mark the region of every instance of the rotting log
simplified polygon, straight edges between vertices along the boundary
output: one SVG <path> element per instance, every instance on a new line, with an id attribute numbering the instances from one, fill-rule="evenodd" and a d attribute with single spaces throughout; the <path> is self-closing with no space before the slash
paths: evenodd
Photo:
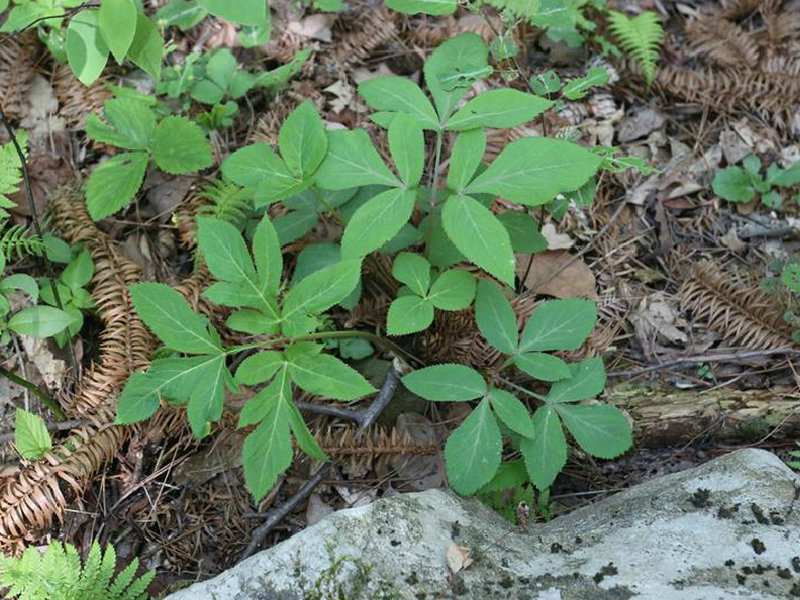
<path id="1" fill-rule="evenodd" d="M 632 420 L 636 447 L 654 448 L 692 444 L 705 441 L 747 443 L 759 441 L 768 436 L 772 440 L 796 439 L 800 433 L 800 389 L 751 390 L 745 391 L 722 389 L 704 392 L 700 390 L 684 390 L 668 393 L 649 390 L 612 388 L 606 391 L 603 401 L 626 412 Z"/>

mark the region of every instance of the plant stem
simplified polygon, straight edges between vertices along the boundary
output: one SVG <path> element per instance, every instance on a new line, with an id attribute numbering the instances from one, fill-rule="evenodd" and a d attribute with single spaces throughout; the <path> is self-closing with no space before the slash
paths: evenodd
<path id="1" fill-rule="evenodd" d="M 541 401 L 546 401 L 545 396 L 533 392 L 498 375 L 494 375 L 494 379 L 503 384 L 527 395 Z"/>
<path id="2" fill-rule="evenodd" d="M 428 223 L 426 235 L 425 254 L 426 258 L 429 258 L 433 232 L 434 210 L 436 203 L 436 196 L 438 184 L 439 172 L 441 161 L 441 157 L 443 142 L 442 129 L 438 129 L 436 135 L 436 141 L 434 165 L 430 178 L 430 191 L 429 206 Z"/>
<path id="3" fill-rule="evenodd" d="M 66 416 L 55 400 L 38 388 L 34 383 L 15 374 L 0 366 L 0 374 L 19 386 L 23 387 L 38 397 L 43 404 L 49 409 L 58 420 L 62 421 L 66 419 Z"/>

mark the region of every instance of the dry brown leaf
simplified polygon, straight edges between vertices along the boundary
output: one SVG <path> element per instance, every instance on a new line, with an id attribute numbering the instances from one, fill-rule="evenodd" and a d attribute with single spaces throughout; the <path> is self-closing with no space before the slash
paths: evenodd
<path id="1" fill-rule="evenodd" d="M 466 547 L 451 544 L 446 553 L 446 559 L 451 572 L 455 574 L 467 568 L 472 564 L 473 560 L 469 557 L 470 549 Z"/>
<path id="2" fill-rule="evenodd" d="M 596 281 L 593 273 L 580 257 L 576 258 L 566 251 L 558 251 L 547 251 L 533 256 L 533 262 L 529 272 L 523 283 L 526 289 L 533 290 L 538 294 L 543 294 L 561 298 L 579 296 L 597 300 Z M 523 278 L 527 269 L 529 255 L 517 255 L 517 276 Z"/>
<path id="3" fill-rule="evenodd" d="M 541 230 L 542 236 L 548 241 L 548 250 L 566 250 L 571 248 L 574 244 L 574 240 L 569 235 L 557 232 L 555 226 L 551 223 L 547 223 L 542 226 Z"/>

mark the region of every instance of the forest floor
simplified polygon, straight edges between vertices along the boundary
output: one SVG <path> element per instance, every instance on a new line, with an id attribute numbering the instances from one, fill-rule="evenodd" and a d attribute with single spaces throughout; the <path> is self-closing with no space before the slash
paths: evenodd
<path id="1" fill-rule="evenodd" d="M 543 133 L 617 147 L 659 169 L 656 174 L 603 174 L 590 206 L 569 206 L 559 218 L 540 213 L 547 250 L 517 257 L 518 290 L 536 298 L 582 296 L 598 300 L 598 326 L 576 356 L 602 355 L 609 374 L 605 400 L 627 412 L 634 425 L 635 448 L 614 461 L 600 461 L 574 451 L 552 490 L 545 513 L 560 514 L 651 477 L 680 470 L 740 447 L 764 447 L 786 459 L 798 436 L 797 297 L 776 281 L 798 254 L 798 186 L 781 189 L 777 199 L 733 203 L 716 196 L 710 183 L 718 171 L 755 154 L 764 170 L 774 163 L 786 169 L 800 160 L 800 2 L 645 0 L 616 6 L 658 12 L 667 30 L 654 83 L 647 87 L 623 61 L 607 63 L 616 75 L 609 84 L 529 125 L 499 132 L 489 139 L 489 156 L 510 139 Z M 45 525 L 54 514 L 62 516 L 29 544 L 52 537 L 86 546 L 93 540 L 114 543 L 121 558 L 137 557 L 159 573 L 154 593 L 179 580 L 205 579 L 238 562 L 267 510 L 280 506 L 307 482 L 314 465 L 298 460 L 258 507 L 244 485 L 240 459 L 243 434 L 228 413 L 212 436 L 196 441 L 180 413 L 168 413 L 133 429 L 125 442 L 98 423 L 85 458 L 87 484 L 71 487 L 48 471 L 38 475 L 65 492 L 37 497 L 30 479 L 29 494 Z M 29 168 L 35 203 L 53 227 L 76 238 L 109 240 L 108 257 L 98 262 L 91 288 L 96 295 L 133 265 L 143 279 L 200 287 L 192 278 L 194 240 L 188 217 L 203 202 L 198 191 L 209 177 L 152 175 L 130 210 L 96 223 L 57 208 L 65 187 L 80 183 L 109 149 L 89 141 L 83 131 L 88 114 L 101 113 L 108 83 L 142 85 L 135 72 L 112 69 L 88 89 L 49 56 L 32 33 L 0 45 L 0 99 L 7 116 L 30 137 Z M 376 73 L 419 77 L 422 61 L 439 42 L 468 30 L 492 39 L 496 26 L 466 11 L 443 17 L 408 17 L 371 3 L 350 3 L 343 13 L 319 13 L 286 1 L 273 3 L 273 39 L 262 48 L 236 49 L 234 27 L 218 20 L 173 37 L 177 58 L 193 49 L 232 46 L 242 64 L 278 67 L 305 47 L 314 50 L 303 70 L 280 93 L 253 93 L 232 126 L 211 134 L 217 161 L 242 145 L 256 141 L 276 142 L 279 124 L 303 99 L 311 99 L 326 122 L 371 127 L 355 86 Z M 358 440 L 353 425 L 326 415 L 309 416 L 309 427 L 335 461 L 323 481 L 270 531 L 261 547 L 268 547 L 331 512 L 391 494 L 446 485 L 441 443 L 464 415 L 462 404 L 435 405 L 401 391 L 366 436 Z M 108 359 L 107 322 L 91 314 L 69 352 L 51 342 L 16 336 L 0 353 L 0 363 L 65 402 L 89 381 L 101 393 L 105 384 L 92 366 Z M 528 77 L 552 69 L 566 82 L 604 59 L 590 43 L 574 48 L 552 41 L 541 31 L 520 24 L 513 32 L 520 49 L 516 61 Z M 443 331 L 429 351 L 431 360 L 456 348 L 466 362 L 480 365 L 484 352 L 473 329 Z M 0 431 L 13 432 L 14 407 L 38 405 L 29 391 L 0 377 Z M 5 439 L 0 476 L 7 486 L 33 471 Z M 380 388 L 393 356 L 379 352 L 357 362 L 357 369 Z M 327 240 L 335 224 L 324 222 L 285 248 L 288 265 L 309 240 Z M 386 299 L 378 297 L 341 318 L 371 326 Z M 13 220 L 27 226 L 32 215 L 21 191 Z M 13 268 L 34 273 L 39 266 L 28 258 Z M 485 86 L 510 85 L 501 75 L 493 75 Z M 504 498 L 512 510 L 523 496 Z"/>

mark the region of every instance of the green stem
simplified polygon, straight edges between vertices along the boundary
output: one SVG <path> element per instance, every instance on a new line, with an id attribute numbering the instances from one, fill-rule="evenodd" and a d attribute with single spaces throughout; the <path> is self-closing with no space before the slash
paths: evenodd
<path id="1" fill-rule="evenodd" d="M 332 339 L 338 339 L 356 337 L 369 340 L 415 362 L 419 361 L 398 345 L 390 340 L 374 333 L 355 330 L 343 330 L 335 331 L 319 332 L 302 336 L 294 337 L 284 337 L 265 340 L 252 344 L 234 347 L 226 350 L 226 354 L 233 355 L 253 349 L 269 348 L 269 347 L 299 342 Z"/>
<path id="2" fill-rule="evenodd" d="M 42 391 L 33 383 L 0 366 L 0 374 L 19 386 L 23 387 L 38 397 L 41 402 L 49 409 L 58 420 L 65 420 L 67 417 L 55 400 Z"/>
<path id="3" fill-rule="evenodd" d="M 426 234 L 425 254 L 426 258 L 429 258 L 433 232 L 434 210 L 436 203 L 436 198 L 443 141 L 442 129 L 439 129 L 436 134 L 436 142 L 434 166 L 430 178 L 430 192 L 428 222 Z"/>
<path id="4" fill-rule="evenodd" d="M 521 386 L 514 383 L 509 380 L 499 376 L 495 374 L 494 379 L 501 383 L 518 391 L 543 402 L 547 402 L 546 397 L 531 391 Z"/>

